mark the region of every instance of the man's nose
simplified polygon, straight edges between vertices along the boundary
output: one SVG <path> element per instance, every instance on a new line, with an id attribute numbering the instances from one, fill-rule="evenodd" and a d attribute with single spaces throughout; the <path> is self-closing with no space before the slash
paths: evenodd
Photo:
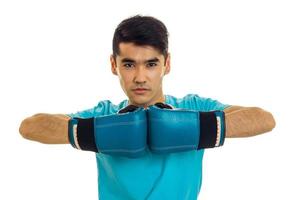
<path id="1" fill-rule="evenodd" d="M 136 68 L 135 76 L 134 78 L 134 82 L 139 84 L 144 83 L 146 83 L 146 72 L 144 68 L 140 66 Z"/>

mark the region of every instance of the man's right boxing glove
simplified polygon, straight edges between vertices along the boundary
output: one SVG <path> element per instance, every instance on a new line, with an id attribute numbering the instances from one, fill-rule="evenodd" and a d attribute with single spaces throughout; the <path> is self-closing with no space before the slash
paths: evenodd
<path id="1" fill-rule="evenodd" d="M 121 110 L 116 114 L 104 116 L 85 119 L 79 118 L 72 118 L 69 122 L 69 140 L 73 147 L 79 149 L 113 155 L 130 157 L 131 158 L 135 158 L 143 155 L 147 146 L 147 127 L 146 110 L 132 105 L 130 105 Z"/>
<path id="2" fill-rule="evenodd" d="M 203 149 L 206 148 L 211 148 L 223 145 L 225 137 L 225 115 L 223 111 L 202 112 L 190 110 L 178 109 L 173 109 L 161 103 L 148 107 L 149 149 L 155 153 L 170 153 Z"/>

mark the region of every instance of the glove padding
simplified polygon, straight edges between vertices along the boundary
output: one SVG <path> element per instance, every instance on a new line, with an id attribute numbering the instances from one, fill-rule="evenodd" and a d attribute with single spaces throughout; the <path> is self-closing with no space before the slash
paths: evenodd
<path id="1" fill-rule="evenodd" d="M 97 152 L 113 155 L 124 156 L 132 158 L 142 156 L 145 152 L 147 144 L 147 129 L 146 110 L 132 105 L 131 105 L 119 111 L 119 114 L 116 114 L 86 119 L 74 118 L 69 122 L 69 136 L 71 145 L 78 149 Z"/>
<path id="2" fill-rule="evenodd" d="M 160 103 L 149 107 L 148 112 L 149 148 L 152 152 L 161 154 L 203 149 L 206 148 L 211 148 L 223 145 L 225 136 L 225 120 L 223 111 L 202 112 L 180 109 L 173 109 L 168 105 Z"/>

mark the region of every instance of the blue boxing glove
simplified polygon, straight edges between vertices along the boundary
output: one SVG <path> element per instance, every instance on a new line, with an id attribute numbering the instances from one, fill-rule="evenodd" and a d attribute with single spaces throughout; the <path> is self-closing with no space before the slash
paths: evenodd
<path id="1" fill-rule="evenodd" d="M 168 105 L 162 103 L 158 103 L 153 106 L 150 106 L 148 110 L 149 149 L 155 153 L 170 153 L 203 149 L 206 148 L 211 148 L 223 145 L 225 137 L 225 116 L 223 111 L 202 112 L 182 109 L 173 109 Z"/>
<path id="2" fill-rule="evenodd" d="M 85 119 L 77 118 L 72 118 L 69 122 L 69 139 L 72 146 L 78 149 L 120 156 L 124 156 L 132 158 L 138 157 L 144 154 L 147 146 L 147 127 L 146 110 L 132 105 L 130 105 L 120 111 L 116 114 L 104 116 Z"/>

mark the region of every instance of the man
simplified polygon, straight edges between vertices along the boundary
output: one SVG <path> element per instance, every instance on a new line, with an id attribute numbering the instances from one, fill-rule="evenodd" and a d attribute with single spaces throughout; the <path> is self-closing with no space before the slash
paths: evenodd
<path id="1" fill-rule="evenodd" d="M 163 79 L 170 71 L 170 55 L 168 51 L 168 33 L 164 24 L 155 18 L 146 16 L 134 16 L 121 22 L 115 31 L 113 39 L 113 53 L 110 58 L 112 74 L 119 76 L 120 85 L 128 98 L 117 105 L 113 105 L 110 101 L 100 101 L 98 105 L 90 109 L 67 115 L 37 114 L 24 120 L 20 126 L 20 133 L 24 138 L 48 144 L 70 144 L 70 129 L 69 122 L 77 117 L 86 119 L 107 116 L 115 116 L 121 110 L 130 105 L 146 109 L 159 102 L 168 105 L 175 109 L 185 109 L 202 112 L 218 110 L 225 112 L 226 137 L 248 137 L 271 131 L 275 126 L 275 121 L 271 113 L 257 107 L 247 107 L 226 105 L 212 99 L 189 94 L 182 98 L 177 98 L 163 93 Z M 202 173 L 202 161 L 204 150 L 200 149 L 173 153 L 157 154 L 148 149 L 143 155 L 135 158 L 105 154 L 100 152 L 96 154 L 98 170 L 98 180 L 99 198 L 104 200 L 125 199 L 197 199 L 201 187 Z"/>

